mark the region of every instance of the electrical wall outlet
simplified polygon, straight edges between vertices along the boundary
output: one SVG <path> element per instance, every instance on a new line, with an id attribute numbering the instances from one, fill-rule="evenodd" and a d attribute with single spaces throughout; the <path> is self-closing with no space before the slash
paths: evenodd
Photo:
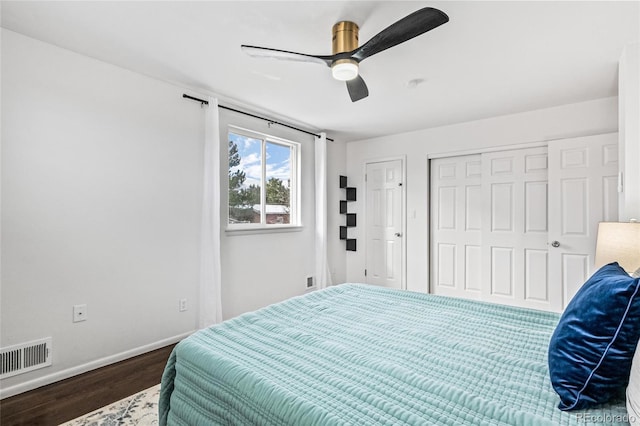
<path id="1" fill-rule="evenodd" d="M 314 279 L 312 276 L 310 276 L 306 278 L 306 288 L 309 289 L 309 288 L 313 288 L 315 284 Z"/>
<path id="2" fill-rule="evenodd" d="M 73 322 L 79 322 L 86 321 L 87 319 L 87 305 L 85 304 L 80 304 L 78 305 L 74 305 L 73 308 Z"/>
<path id="3" fill-rule="evenodd" d="M 179 311 L 182 312 L 187 311 L 187 299 L 180 299 L 179 302 Z"/>

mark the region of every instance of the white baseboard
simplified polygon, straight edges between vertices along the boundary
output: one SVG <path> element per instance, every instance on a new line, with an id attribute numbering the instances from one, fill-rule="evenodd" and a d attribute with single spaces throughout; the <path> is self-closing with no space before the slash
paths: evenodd
<path id="1" fill-rule="evenodd" d="M 84 364 L 54 373 L 22 383 L 17 384 L 9 387 L 0 389 L 0 399 L 6 398 L 66 379 L 105 366 L 170 345 L 176 343 L 195 332 L 196 330 L 168 338 L 126 351 L 106 357 Z"/>

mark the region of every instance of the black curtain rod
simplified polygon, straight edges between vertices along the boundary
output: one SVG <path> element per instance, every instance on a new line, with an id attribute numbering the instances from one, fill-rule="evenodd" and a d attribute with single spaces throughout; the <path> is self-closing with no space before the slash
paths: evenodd
<path id="1" fill-rule="evenodd" d="M 201 99 L 185 94 L 183 94 L 183 98 L 185 98 L 193 100 L 199 102 L 204 105 L 208 105 L 210 103 L 206 100 Z"/>
<path id="2" fill-rule="evenodd" d="M 224 109 L 243 114 L 248 116 L 266 121 L 270 123 L 275 124 L 289 128 L 306 134 L 315 136 L 316 137 L 320 137 L 320 135 L 299 128 L 283 123 L 270 119 L 239 110 L 219 104 L 218 107 Z M 183 94 L 183 98 L 190 99 L 199 102 L 203 105 L 207 105 L 210 103 L 206 100 L 196 98 L 186 94 Z M 329 141 L 334 142 L 334 140 L 327 137 L 326 140 Z"/>

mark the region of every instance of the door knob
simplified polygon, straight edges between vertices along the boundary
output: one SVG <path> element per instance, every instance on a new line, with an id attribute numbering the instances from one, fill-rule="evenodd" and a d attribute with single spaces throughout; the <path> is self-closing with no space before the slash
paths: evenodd
<path id="1" fill-rule="evenodd" d="M 400 237 L 403 235 L 399 232 L 398 232 L 394 234 L 396 237 Z"/>
<path id="2" fill-rule="evenodd" d="M 556 248 L 560 246 L 560 243 L 557 241 L 553 241 L 551 244 L 552 247 Z"/>

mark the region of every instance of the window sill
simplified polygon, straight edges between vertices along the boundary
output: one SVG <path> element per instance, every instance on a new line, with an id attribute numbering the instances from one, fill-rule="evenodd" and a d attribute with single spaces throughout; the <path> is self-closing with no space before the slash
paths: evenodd
<path id="1" fill-rule="evenodd" d="M 245 227 L 237 227 L 229 228 L 225 229 L 225 234 L 229 236 L 249 235 L 256 234 L 286 233 L 291 232 L 299 232 L 303 230 L 303 225 L 271 225 L 269 226 Z"/>

